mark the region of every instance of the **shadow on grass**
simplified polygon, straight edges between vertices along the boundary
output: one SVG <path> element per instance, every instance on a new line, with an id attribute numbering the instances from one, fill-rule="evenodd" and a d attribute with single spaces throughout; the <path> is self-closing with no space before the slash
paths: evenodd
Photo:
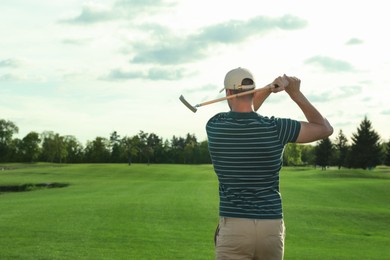
<path id="1" fill-rule="evenodd" d="M 0 185 L 0 193 L 5 192 L 21 192 L 32 191 L 40 189 L 51 188 L 60 188 L 67 187 L 71 184 L 65 183 L 57 183 L 53 182 L 55 183 L 42 183 L 34 184 L 30 183 L 18 185 Z"/>

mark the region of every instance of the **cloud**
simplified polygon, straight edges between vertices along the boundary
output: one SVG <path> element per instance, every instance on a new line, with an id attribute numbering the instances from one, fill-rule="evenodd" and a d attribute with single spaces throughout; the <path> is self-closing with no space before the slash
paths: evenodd
<path id="1" fill-rule="evenodd" d="M 63 23 L 89 25 L 107 21 L 124 19 L 128 20 L 132 20 L 136 18 L 145 14 L 150 15 L 157 11 L 161 11 L 165 7 L 169 7 L 174 5 L 171 3 L 167 3 L 161 0 L 118 0 L 111 6 L 106 6 L 101 4 L 91 3 L 84 5 L 79 15 L 71 18 L 59 21 Z"/>
<path id="2" fill-rule="evenodd" d="M 262 16 L 258 16 L 246 21 L 242 21 L 232 20 L 225 23 L 214 25 L 204 28 L 200 34 L 194 36 L 190 39 L 204 43 L 221 43 L 230 44 L 244 41 L 249 38 L 263 33 L 277 29 L 290 30 L 302 29 L 307 25 L 306 21 L 294 16 L 288 15 L 275 18 Z"/>
<path id="3" fill-rule="evenodd" d="M 137 70 L 129 70 L 115 69 L 111 70 L 108 76 L 102 78 L 103 80 L 114 81 L 118 81 L 136 79 L 162 80 L 179 80 L 183 78 L 188 73 L 183 69 L 177 69 L 155 68 L 150 68 L 148 71 L 144 72 Z"/>
<path id="4" fill-rule="evenodd" d="M 180 69 L 171 70 L 156 68 L 152 68 L 150 69 L 149 69 L 147 77 L 148 78 L 152 80 L 178 80 L 184 77 L 184 70 Z"/>
<path id="5" fill-rule="evenodd" d="M 312 64 L 317 65 L 323 69 L 328 72 L 347 72 L 354 71 L 354 70 L 353 66 L 349 63 L 345 61 L 341 60 L 339 60 L 324 56 L 314 56 L 304 61 L 304 64 L 310 65 Z"/>
<path id="6" fill-rule="evenodd" d="M 355 96 L 361 94 L 362 92 L 362 87 L 360 86 L 345 86 L 338 88 L 341 90 L 341 94 L 339 94 L 336 96 L 338 99 L 342 99 Z"/>
<path id="7" fill-rule="evenodd" d="M 23 79 L 19 76 L 14 74 L 7 73 L 7 74 L 0 75 L 0 82 L 14 81 L 18 81 Z"/>
<path id="8" fill-rule="evenodd" d="M 90 3 L 82 7 L 81 13 L 78 16 L 60 21 L 60 22 L 72 24 L 93 24 L 95 23 L 104 21 L 113 20 L 115 17 L 111 9 L 108 7 L 99 4 L 91 3 Z"/>
<path id="9" fill-rule="evenodd" d="M 157 11 L 162 11 L 162 9 L 176 6 L 176 4 L 172 2 L 168 2 L 163 0 L 117 0 L 114 5 L 114 9 L 117 11 L 121 11 L 121 13 L 125 14 L 129 18 L 147 13 L 149 14 L 153 13 Z"/>
<path id="10" fill-rule="evenodd" d="M 151 24 L 151 20 L 147 20 L 156 12 L 162 13 L 166 9 L 176 6 L 176 3 L 160 0 L 116 0 L 111 6 L 93 3 L 84 5 L 79 15 L 69 19 L 60 21 L 70 24 L 92 25 L 97 23 L 118 20 L 132 21 L 138 17 L 146 18 L 136 25 L 132 25 L 132 29 L 147 35 L 148 41 L 133 39 L 125 49 L 132 49 L 132 56 L 129 62 L 139 64 L 166 64 L 170 65 L 187 63 L 203 59 L 209 55 L 211 49 L 220 44 L 225 45 L 235 44 L 247 41 L 249 39 L 276 30 L 296 30 L 301 29 L 307 26 L 307 21 L 292 15 L 286 15 L 278 17 L 257 16 L 247 20 L 233 20 L 201 28 L 196 32 L 186 35 L 175 35 L 171 29 L 156 23 Z M 82 44 L 82 42 L 67 39 L 62 42 L 65 44 Z M 119 74 L 127 78 L 129 73 L 119 73 L 116 70 L 115 75 Z"/>
<path id="11" fill-rule="evenodd" d="M 3 60 L 0 60 L 0 68 L 4 68 L 6 67 L 10 68 L 11 66 L 11 68 L 20 67 L 21 63 L 19 60 L 13 59 L 7 59 Z"/>
<path id="12" fill-rule="evenodd" d="M 306 21 L 294 16 L 286 15 L 285 16 L 274 18 L 262 16 L 255 17 L 246 21 L 233 20 L 203 28 L 197 33 L 183 37 L 171 36 L 165 41 L 159 40 L 148 45 L 143 42 L 134 44 L 138 51 L 130 61 L 134 63 L 174 64 L 187 63 L 204 58 L 208 54 L 209 49 L 219 44 L 223 44 L 228 45 L 243 42 L 249 39 L 277 29 L 286 30 L 295 30 L 304 28 L 307 24 Z"/>
<path id="13" fill-rule="evenodd" d="M 340 99 L 344 100 L 347 98 L 351 98 L 351 97 L 359 95 L 362 91 L 362 87 L 360 86 L 343 86 L 338 88 L 333 92 L 325 92 L 316 94 L 312 94 L 308 96 L 309 100 L 313 102 L 327 102 L 331 101 L 340 100 Z"/>
<path id="14" fill-rule="evenodd" d="M 381 114 L 386 115 L 390 115 L 390 109 L 386 110 L 383 110 L 381 113 Z"/>
<path id="15" fill-rule="evenodd" d="M 353 38 L 349 39 L 346 43 L 346 45 L 358 45 L 364 43 L 364 41 L 360 39 L 356 38 Z"/>
<path id="16" fill-rule="evenodd" d="M 328 102 L 328 101 L 332 100 L 333 95 L 330 94 L 332 93 L 326 92 L 324 93 L 316 94 L 312 94 L 308 95 L 308 99 L 312 102 L 317 103 L 324 102 Z"/>

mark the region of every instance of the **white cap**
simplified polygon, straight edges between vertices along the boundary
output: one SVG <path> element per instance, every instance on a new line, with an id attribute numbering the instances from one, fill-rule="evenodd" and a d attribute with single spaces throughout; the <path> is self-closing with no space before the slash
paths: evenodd
<path id="1" fill-rule="evenodd" d="M 225 77 L 224 84 L 224 88 L 219 91 L 221 92 L 225 89 L 241 90 L 245 90 L 254 89 L 255 87 L 255 83 L 254 78 L 251 72 L 248 70 L 244 68 L 239 67 L 228 72 Z M 243 80 L 248 80 L 249 82 L 250 83 L 246 82 Z"/>

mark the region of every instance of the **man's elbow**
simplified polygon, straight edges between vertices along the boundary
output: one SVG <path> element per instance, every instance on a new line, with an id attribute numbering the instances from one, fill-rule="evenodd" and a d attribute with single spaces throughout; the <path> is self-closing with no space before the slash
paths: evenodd
<path id="1" fill-rule="evenodd" d="M 325 121 L 324 128 L 324 138 L 326 138 L 332 135 L 334 131 L 333 127 L 331 125 L 327 119 L 325 117 L 324 120 Z"/>

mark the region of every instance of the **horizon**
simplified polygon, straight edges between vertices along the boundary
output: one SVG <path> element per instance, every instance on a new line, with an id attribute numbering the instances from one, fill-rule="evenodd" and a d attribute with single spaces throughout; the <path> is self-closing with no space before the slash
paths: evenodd
<path id="1" fill-rule="evenodd" d="M 105 136 L 97 136 L 89 138 L 85 140 L 81 140 L 76 136 L 68 134 L 62 134 L 54 131 L 48 130 L 41 132 L 36 132 L 41 135 L 45 132 L 52 132 L 61 136 L 73 136 L 84 146 L 89 142 L 94 140 L 99 137 L 105 138 L 108 140 L 110 139 L 110 135 L 115 131 L 120 138 L 137 136 L 141 132 L 148 134 L 153 134 L 157 135 L 157 137 L 161 138 L 162 142 L 167 141 L 171 141 L 173 137 L 182 138 L 186 138 L 187 134 L 194 135 L 197 139 L 198 143 L 205 141 L 208 141 L 206 137 L 201 139 L 194 133 L 189 132 L 182 135 L 172 135 L 168 137 L 162 136 L 155 132 L 147 132 L 140 129 L 139 131 L 133 134 L 122 134 L 114 130 Z M 333 133 L 329 138 L 333 144 L 340 133 L 341 130 L 343 134 L 348 140 L 348 145 L 351 145 L 352 141 L 352 135 L 357 134 L 359 128 L 361 123 L 363 122 L 364 118 L 360 122 L 356 127 L 356 131 L 352 132 L 350 136 L 346 135 L 342 128 L 336 133 Z M 390 142 L 390 139 L 386 140 L 381 135 L 380 137 L 379 143 L 386 143 Z M 315 141 L 308 143 L 302 143 L 299 145 L 313 145 L 322 140 L 317 140 L 319 141 Z M 368 117 L 367 120 L 371 122 L 371 126 L 371 130 L 379 134 L 372 124 L 372 123 Z M 21 139 L 24 137 L 17 133 L 12 137 Z M 34 132 L 35 131 L 30 131 L 27 133 Z"/>

